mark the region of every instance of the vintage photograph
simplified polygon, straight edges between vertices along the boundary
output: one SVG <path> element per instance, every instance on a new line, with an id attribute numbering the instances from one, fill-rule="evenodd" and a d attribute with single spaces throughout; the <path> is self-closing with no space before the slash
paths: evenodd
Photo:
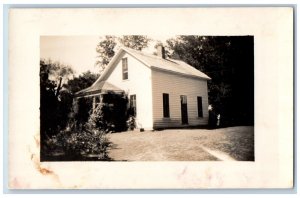
<path id="1" fill-rule="evenodd" d="M 294 184 L 294 94 L 294 23 L 295 7 L 237 7 L 111 8 L 40 8 L 24 9 L 14 8 L 7 10 L 8 27 L 7 44 L 7 64 L 8 109 L 7 144 L 7 181 L 9 189 L 195 189 L 259 189 L 292 188 Z"/>
<path id="2" fill-rule="evenodd" d="M 102 36 L 40 36 L 40 161 L 47 161 L 200 161 L 255 161 L 254 150 L 255 146 L 254 137 L 254 36 L 249 35 L 233 36 L 185 35 L 164 36 L 139 35 L 106 35 Z"/>

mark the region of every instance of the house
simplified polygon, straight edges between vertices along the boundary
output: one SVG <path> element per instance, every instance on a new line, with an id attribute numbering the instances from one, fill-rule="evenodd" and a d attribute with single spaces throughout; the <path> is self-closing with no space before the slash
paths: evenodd
<path id="1" fill-rule="evenodd" d="M 93 97 L 94 106 L 101 101 L 102 96 L 111 91 L 119 93 L 124 92 L 128 94 L 130 100 L 130 104 L 134 107 L 136 118 L 136 127 L 142 129 L 149 130 L 161 128 L 166 128 L 192 126 L 204 125 L 208 125 L 208 99 L 207 82 L 210 78 L 207 75 L 182 61 L 166 58 L 163 46 L 158 47 L 157 55 L 152 55 L 124 47 L 120 47 L 102 74 L 93 85 L 77 93 L 77 97 Z"/>

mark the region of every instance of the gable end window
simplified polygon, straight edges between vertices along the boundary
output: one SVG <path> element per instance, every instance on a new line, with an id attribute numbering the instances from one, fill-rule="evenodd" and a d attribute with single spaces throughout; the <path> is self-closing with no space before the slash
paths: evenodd
<path id="1" fill-rule="evenodd" d="M 197 99 L 198 111 L 198 117 L 203 117 L 203 113 L 202 102 L 202 97 L 199 97 L 198 95 Z"/>
<path id="2" fill-rule="evenodd" d="M 128 62 L 127 58 L 123 58 L 122 61 L 122 76 L 123 80 L 127 80 L 128 78 Z"/>
<path id="3" fill-rule="evenodd" d="M 169 94 L 165 93 L 163 93 L 163 115 L 165 118 L 169 118 L 170 117 L 169 106 Z"/>

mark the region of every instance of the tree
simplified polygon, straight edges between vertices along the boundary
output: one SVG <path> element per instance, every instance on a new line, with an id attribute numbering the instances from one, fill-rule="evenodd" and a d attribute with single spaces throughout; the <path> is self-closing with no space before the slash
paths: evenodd
<path id="1" fill-rule="evenodd" d="M 125 35 L 121 37 L 119 37 L 108 35 L 101 39 L 101 41 L 97 44 L 96 51 L 99 55 L 98 54 L 98 59 L 95 64 L 95 65 L 100 67 L 101 71 L 103 71 L 106 66 L 114 55 L 115 53 L 115 47 L 119 44 L 123 45 L 123 46 L 137 50 L 141 50 L 147 47 L 151 39 L 146 36 L 138 35 Z"/>
<path id="2" fill-rule="evenodd" d="M 207 74 L 213 79 L 208 81 L 209 101 L 213 106 L 215 111 L 222 114 L 222 118 L 228 125 L 249 124 L 254 124 L 254 51 L 253 36 L 195 36 L 180 36 L 167 40 L 167 46 L 169 49 L 171 58 L 179 58 Z"/>
<path id="3" fill-rule="evenodd" d="M 73 113 L 74 123 L 73 123 L 76 130 L 77 130 L 81 131 L 85 124 L 88 120 L 92 112 L 93 104 L 93 98 L 91 97 L 83 97 L 76 99 L 76 104 L 72 107 L 75 108 L 76 108 L 76 110 L 74 109 Z"/>
<path id="4" fill-rule="evenodd" d="M 148 47 L 148 43 L 152 40 L 146 36 L 136 35 L 126 35 L 122 37 L 121 37 L 118 39 L 120 43 L 126 47 L 141 51 L 143 49 L 147 47 Z"/>
<path id="5" fill-rule="evenodd" d="M 115 52 L 114 51 L 115 46 L 117 45 L 116 38 L 115 36 L 105 36 L 105 38 L 101 40 L 98 44 L 96 48 L 96 52 L 99 54 L 98 59 L 95 64 L 95 65 L 100 67 L 101 70 L 104 70 L 105 66 L 109 63 L 111 59 L 114 55 Z"/>
<path id="6" fill-rule="evenodd" d="M 45 60 L 41 59 L 40 62 L 40 106 L 41 138 L 42 140 L 48 137 L 57 133 L 62 128 L 66 127 L 68 113 L 70 112 L 72 102 L 72 98 L 68 91 L 64 89 L 64 85 L 73 75 L 73 71 L 70 66 L 64 65 L 58 62 L 54 62 L 50 60 Z"/>
<path id="7" fill-rule="evenodd" d="M 61 90 L 66 82 L 73 77 L 73 74 L 74 72 L 70 66 L 66 65 L 64 65 L 56 61 L 57 62 L 53 62 L 51 59 L 47 60 L 43 59 L 41 60 L 40 61 L 40 74 L 43 75 L 43 80 L 46 81 L 48 80 L 51 81 L 56 84 L 55 91 L 55 96 L 58 97 Z"/>
<path id="8" fill-rule="evenodd" d="M 99 74 L 95 74 L 89 71 L 87 71 L 77 77 L 72 78 L 74 79 L 69 80 L 67 84 L 65 86 L 70 92 L 70 93 L 74 95 L 77 92 L 90 86 L 96 81 L 99 76 Z"/>

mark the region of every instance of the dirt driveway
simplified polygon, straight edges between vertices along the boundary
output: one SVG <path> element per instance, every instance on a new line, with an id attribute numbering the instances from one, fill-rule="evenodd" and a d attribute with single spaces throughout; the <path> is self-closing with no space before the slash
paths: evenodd
<path id="1" fill-rule="evenodd" d="M 210 130 L 202 129 L 180 129 L 156 131 L 149 131 L 141 132 L 133 131 L 109 134 L 109 138 L 112 143 L 112 146 L 109 151 L 109 155 L 113 160 L 120 161 L 200 161 L 231 160 L 254 161 L 254 127 L 242 126 Z"/>

